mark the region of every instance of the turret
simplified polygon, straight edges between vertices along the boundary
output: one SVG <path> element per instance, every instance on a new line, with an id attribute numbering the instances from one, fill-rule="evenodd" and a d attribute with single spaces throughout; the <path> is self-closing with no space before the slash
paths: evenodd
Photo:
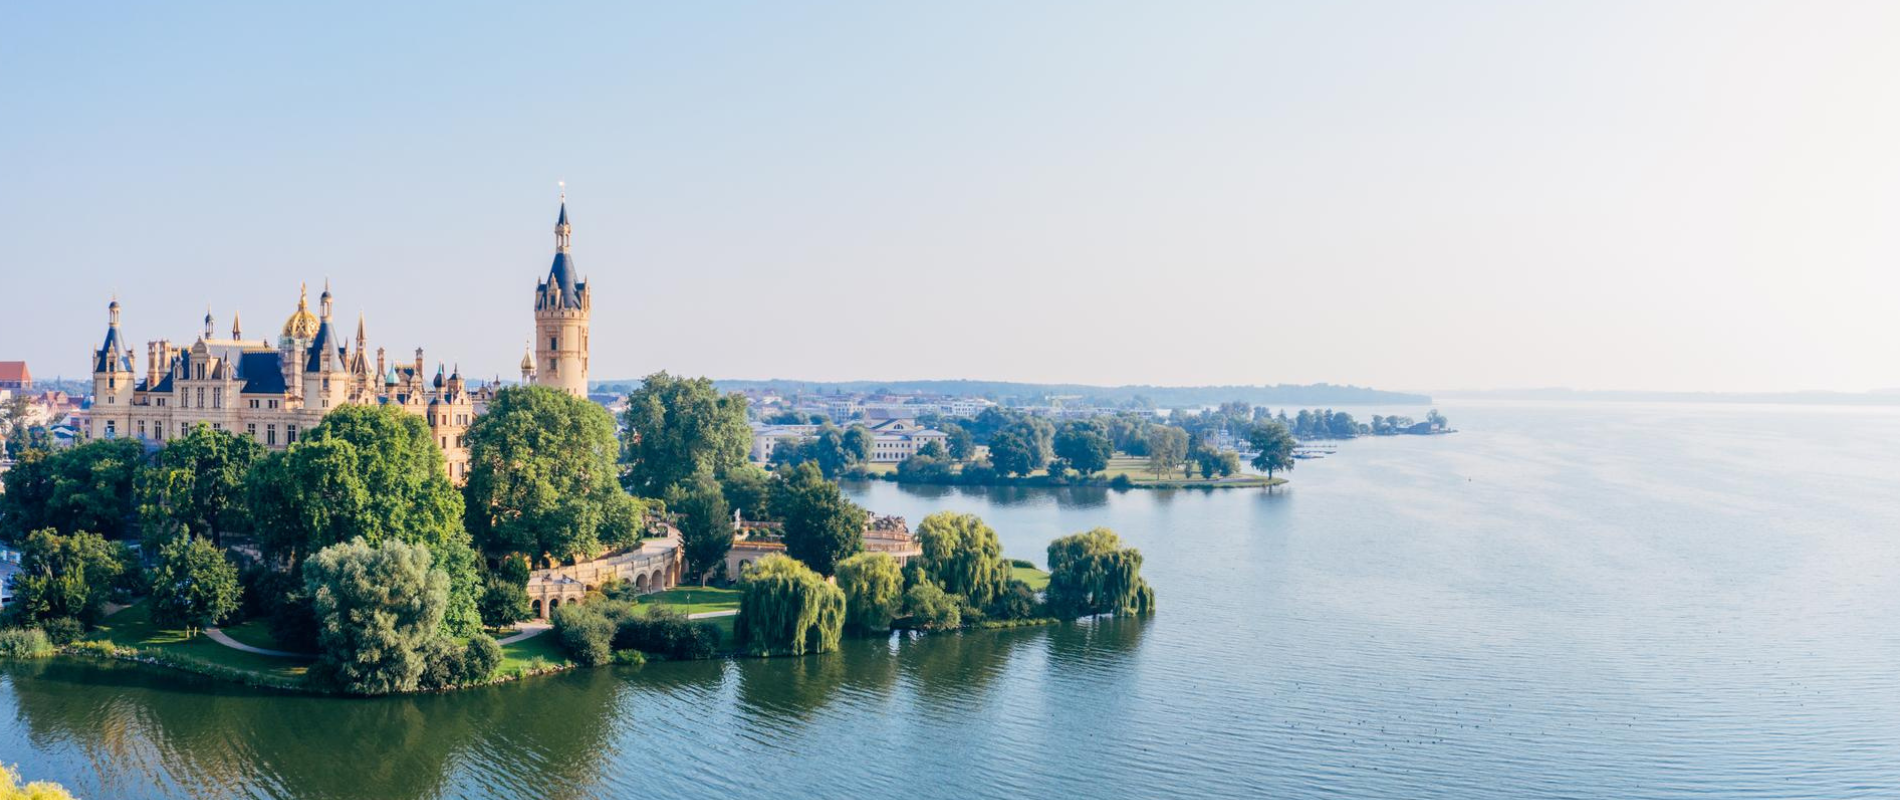
<path id="1" fill-rule="evenodd" d="M 241 341 L 243 339 L 239 312 L 234 311 L 231 335 L 233 341 Z"/>
<path id="2" fill-rule="evenodd" d="M 120 306 L 115 297 L 108 306 L 109 327 L 100 347 L 93 355 L 93 409 L 88 436 L 92 438 L 112 438 L 129 433 L 129 411 L 136 380 L 135 360 L 124 345 L 120 327 Z"/>
<path id="3" fill-rule="evenodd" d="M 215 322 L 209 306 L 207 306 L 207 312 L 203 320 L 204 325 L 203 340 L 210 340 L 215 338 Z"/>

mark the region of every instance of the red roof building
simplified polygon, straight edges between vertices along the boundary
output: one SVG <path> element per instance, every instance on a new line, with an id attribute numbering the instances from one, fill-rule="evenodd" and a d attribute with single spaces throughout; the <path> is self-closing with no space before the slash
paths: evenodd
<path id="1" fill-rule="evenodd" d="M 0 389 L 9 389 L 30 390 L 34 384 L 25 361 L 0 361 Z"/>

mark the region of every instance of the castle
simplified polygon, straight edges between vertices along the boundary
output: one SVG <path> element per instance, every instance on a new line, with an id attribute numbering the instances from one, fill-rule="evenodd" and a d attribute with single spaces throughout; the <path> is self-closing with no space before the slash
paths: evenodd
<path id="1" fill-rule="evenodd" d="M 85 433 L 92 438 L 136 437 L 156 447 L 200 424 L 250 437 L 270 450 L 285 449 L 334 407 L 351 404 L 395 406 L 423 417 L 444 456 L 449 477 L 460 483 L 466 476 L 469 458 L 464 434 L 498 389 L 496 382 L 471 390 L 457 368 L 451 371 L 438 364 L 432 379 L 427 374 L 423 349 L 416 349 L 413 362 L 393 363 L 382 347 L 369 351 L 365 320 L 360 314 L 353 340 L 345 340 L 334 323 L 332 295 L 326 282 L 316 315 L 310 311 L 305 291 L 274 344 L 264 339 L 246 340 L 235 314 L 229 338 L 218 338 L 211 313 L 205 315 L 203 333 L 187 348 L 162 340 L 147 342 L 143 374 L 137 368 L 137 357 L 120 331 L 120 305 L 115 298 L 109 306 L 109 327 L 102 344 L 92 355 L 93 400 Z M 556 232 L 556 254 L 547 278 L 536 285 L 534 310 L 536 339 L 522 366 L 522 381 L 557 387 L 582 398 L 586 395 L 591 294 L 588 282 L 578 279 L 569 249 L 571 233 L 563 194 Z"/>

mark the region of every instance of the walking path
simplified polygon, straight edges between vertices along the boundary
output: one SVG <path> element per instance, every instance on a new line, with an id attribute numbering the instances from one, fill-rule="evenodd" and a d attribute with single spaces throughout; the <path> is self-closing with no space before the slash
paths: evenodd
<path id="1" fill-rule="evenodd" d="M 690 614 L 685 617 L 690 620 L 697 620 L 717 618 L 731 616 L 735 616 L 740 612 L 736 609 L 726 609 L 726 610 L 703 612 Z"/>
<path id="2" fill-rule="evenodd" d="M 551 625 L 544 622 L 533 622 L 529 623 L 522 623 L 516 626 L 517 633 L 502 639 L 497 640 L 498 645 L 506 645 L 532 638 L 550 629 Z"/>
<path id="3" fill-rule="evenodd" d="M 288 658 L 311 658 L 311 655 L 261 648 L 240 642 L 230 637 L 217 627 L 208 627 L 202 630 L 209 638 L 218 643 L 236 650 L 266 656 Z"/>

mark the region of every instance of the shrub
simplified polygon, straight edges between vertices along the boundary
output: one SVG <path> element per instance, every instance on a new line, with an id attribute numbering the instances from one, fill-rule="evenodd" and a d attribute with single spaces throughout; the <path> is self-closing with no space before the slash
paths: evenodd
<path id="1" fill-rule="evenodd" d="M 60 617 L 42 621 L 41 627 L 45 635 L 54 646 L 62 646 L 78 640 L 83 634 L 85 630 L 84 626 L 78 619 L 71 617 Z"/>
<path id="2" fill-rule="evenodd" d="M 1020 568 L 1037 569 L 1035 564 L 1029 560 L 1017 558 L 1008 559 L 1009 564 L 1013 567 Z"/>
<path id="3" fill-rule="evenodd" d="M 1120 490 L 1125 490 L 1133 488 L 1134 482 L 1127 473 L 1121 473 L 1114 476 L 1109 482 L 1109 487 Z"/>
<path id="4" fill-rule="evenodd" d="M 464 647 L 460 683 L 468 684 L 485 682 L 491 678 L 503 660 L 502 646 L 493 638 L 485 635 L 479 635 L 470 639 Z"/>
<path id="5" fill-rule="evenodd" d="M 718 653 L 720 630 L 713 624 L 691 622 L 684 615 L 666 608 L 656 608 L 644 617 L 632 614 L 619 619 L 613 646 L 618 649 L 631 649 L 664 656 L 674 660 L 694 660 L 710 658 Z"/>
<path id="6" fill-rule="evenodd" d="M 989 617 L 1001 620 L 1014 620 L 1031 618 L 1039 615 L 1041 610 L 1034 591 L 1024 581 L 1011 579 L 989 607 Z"/>
<path id="7" fill-rule="evenodd" d="M 624 666 L 643 666 L 646 661 L 645 655 L 638 650 L 630 649 L 622 649 L 614 652 L 612 661 L 615 665 Z"/>
<path id="8" fill-rule="evenodd" d="M 425 690 L 438 690 L 450 688 L 457 684 L 463 671 L 463 650 L 445 637 L 437 637 L 424 642 L 417 650 L 424 665 L 418 680 L 418 688 Z"/>
<path id="9" fill-rule="evenodd" d="M 612 646 L 616 630 L 615 625 L 597 610 L 581 605 L 564 605 L 556 609 L 552 617 L 554 631 L 564 648 L 577 663 L 592 666 L 606 663 L 612 657 Z"/>
<path id="10" fill-rule="evenodd" d="M 946 593 L 936 583 L 926 580 L 913 585 L 905 596 L 905 605 L 911 627 L 927 629 L 953 629 L 962 626 L 962 605 L 957 598 Z"/>
<path id="11" fill-rule="evenodd" d="M 12 769 L 0 765 L 0 800 L 74 800 L 73 795 L 59 785 L 51 782 L 37 781 L 23 785 L 18 782 L 22 779 Z"/>
<path id="12" fill-rule="evenodd" d="M 34 658 L 51 655 L 55 648 L 42 629 L 10 628 L 0 631 L 0 658 L 15 658 L 19 659 Z"/>

